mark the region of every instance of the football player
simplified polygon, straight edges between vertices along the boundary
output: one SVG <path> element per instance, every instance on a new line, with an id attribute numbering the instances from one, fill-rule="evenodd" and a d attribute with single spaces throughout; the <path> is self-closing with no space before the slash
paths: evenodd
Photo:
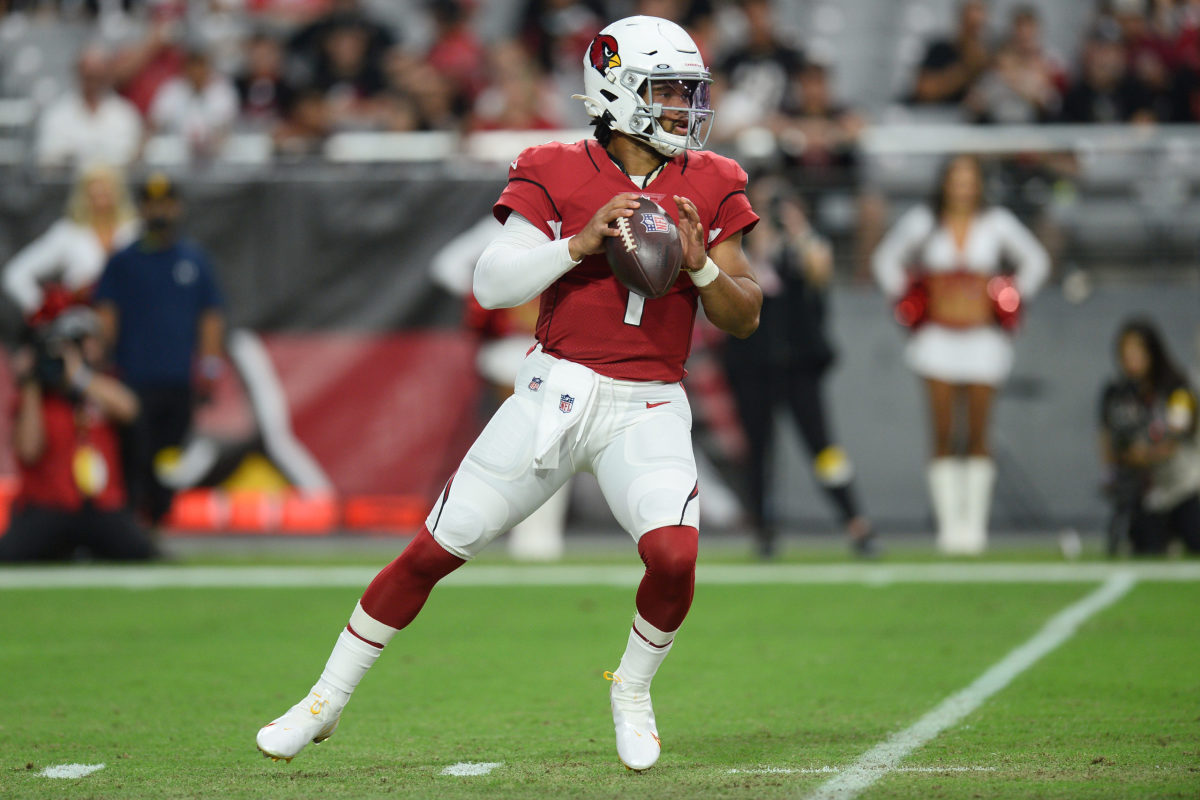
<path id="1" fill-rule="evenodd" d="M 320 742 L 332 735 L 351 693 L 391 638 L 414 619 L 435 584 L 541 505 L 577 471 L 593 472 L 618 522 L 632 536 L 646 565 L 625 650 L 616 671 L 607 674 L 619 759 L 629 768 L 643 771 L 656 763 L 661 747 L 648 689 L 692 603 L 698 539 L 698 485 L 690 435 L 691 415 L 682 384 L 698 302 L 714 325 L 742 338 L 756 330 L 762 298 L 740 242 L 758 220 L 745 194 L 746 175 L 734 161 L 703 151 L 713 113 L 707 100 L 711 79 L 694 42 L 680 26 L 663 19 L 641 16 L 616 21 L 596 36 L 584 57 L 585 107 L 595 126 L 595 140 L 530 147 L 512 163 L 507 184 L 493 210 L 504 229 L 478 260 L 474 293 L 484 307 L 513 307 L 540 296 L 536 340 L 515 383 L 515 392 L 494 415 L 445 487 L 418 536 L 369 584 L 310 694 L 258 733 L 257 746 L 267 757 L 289 760 L 311 741 Z M 669 294 L 650 301 L 630 292 L 615 280 L 604 256 L 605 240 L 616 233 L 610 222 L 633 215 L 639 195 L 655 200 L 675 218 L 683 245 L 683 272 Z"/>

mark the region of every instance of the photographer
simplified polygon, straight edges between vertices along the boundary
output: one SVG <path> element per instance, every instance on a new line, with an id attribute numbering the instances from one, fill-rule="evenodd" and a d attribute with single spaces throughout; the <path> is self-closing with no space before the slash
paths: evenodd
<path id="1" fill-rule="evenodd" d="M 728 338 L 724 351 L 726 373 L 749 446 L 747 479 L 750 510 L 760 556 L 774 557 L 777 547 L 777 516 L 770 492 L 770 465 L 779 435 L 775 425 L 775 409 L 789 411 L 811 456 L 814 475 L 844 526 L 852 552 L 859 557 L 875 557 L 879 549 L 873 529 L 855 497 L 853 464 L 835 438 L 823 394 L 825 378 L 836 357 L 827 335 L 828 295 L 833 259 L 829 245 L 810 226 L 800 201 L 780 180 L 762 177 L 751 185 L 750 196 L 754 207 L 768 210 L 761 223 L 747 243 L 747 254 L 764 296 L 758 332 L 746 340 Z"/>
<path id="2" fill-rule="evenodd" d="M 138 560 L 156 557 L 155 547 L 125 509 L 125 487 L 119 460 L 117 425 L 130 423 L 138 414 L 138 401 L 131 391 L 115 379 L 97 371 L 101 349 L 96 316 L 90 309 L 78 306 L 66 310 L 33 330 L 32 344 L 21 347 L 13 359 L 19 385 L 14 424 L 14 449 L 21 478 L 9 529 L 0 540 L 0 562 L 70 559 L 80 547 L 97 559 Z"/>
<path id="3" fill-rule="evenodd" d="M 1116 339 L 1116 357 L 1120 375 L 1105 386 L 1101 397 L 1100 414 L 1102 455 L 1112 474 L 1108 487 L 1115 513 L 1109 539 L 1109 553 L 1115 553 L 1127 531 L 1134 555 L 1164 554 L 1171 539 L 1179 536 L 1190 553 L 1200 553 L 1200 450 L 1197 446 L 1197 398 L 1180 369 L 1175 366 L 1156 327 L 1147 320 L 1130 320 L 1121 327 Z"/>

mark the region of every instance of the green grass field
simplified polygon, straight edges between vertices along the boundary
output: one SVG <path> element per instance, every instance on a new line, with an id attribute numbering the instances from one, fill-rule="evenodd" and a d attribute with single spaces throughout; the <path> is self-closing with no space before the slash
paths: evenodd
<path id="1" fill-rule="evenodd" d="M 542 797 L 763 798 L 808 796 L 871 748 L 911 724 L 1029 639 L 1054 615 L 1096 590 L 1099 581 L 870 581 L 749 583 L 701 582 L 693 611 L 653 689 L 665 753 L 653 771 L 630 774 L 616 760 L 603 671 L 617 666 L 632 611 L 633 585 L 444 585 L 415 624 L 395 639 L 348 707 L 337 735 L 286 764 L 264 760 L 252 743 L 256 729 L 305 694 L 362 588 L 109 588 L 19 589 L 6 582 L 21 571 L 0 571 L 0 608 L 6 621 L 0 664 L 7 695 L 0 718 L 0 798 L 189 798 Z M 863 798 L 1200 798 L 1200 571 L 1187 580 L 1159 581 L 1148 576 L 960 722 L 931 739 L 862 792 Z M 105 768 L 78 780 L 41 777 L 46 766 L 105 763 Z M 454 777 L 441 770 L 459 762 L 500 762 L 487 776 Z"/>

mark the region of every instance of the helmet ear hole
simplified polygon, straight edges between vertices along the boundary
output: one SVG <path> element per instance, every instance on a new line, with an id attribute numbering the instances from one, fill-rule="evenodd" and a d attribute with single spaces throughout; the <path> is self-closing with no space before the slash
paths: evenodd
<path id="1" fill-rule="evenodd" d="M 617 95 L 607 90 L 601 90 L 600 93 L 602 97 L 606 100 L 611 103 L 615 102 L 619 99 Z"/>

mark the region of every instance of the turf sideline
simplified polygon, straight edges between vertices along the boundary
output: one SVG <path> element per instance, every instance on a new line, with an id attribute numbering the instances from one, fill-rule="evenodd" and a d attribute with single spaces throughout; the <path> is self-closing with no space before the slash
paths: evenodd
<path id="1" fill-rule="evenodd" d="M 970 685 L 947 698 L 912 725 L 866 752 L 849 767 L 808 795 L 808 800 L 851 800 L 887 774 L 898 769 L 899 763 L 912 752 L 962 720 L 1044 656 L 1072 637 L 1082 623 L 1125 596 L 1138 580 L 1132 571 L 1114 573 L 1101 587 L 1057 614 L 1036 634 L 986 671 Z"/>
<path id="2" fill-rule="evenodd" d="M 861 584 L 882 586 L 900 583 L 1099 583 L 1121 573 L 1145 581 L 1200 582 L 1200 562 L 1045 564 L 944 562 L 923 564 L 733 565 L 700 565 L 697 570 L 697 583 L 709 585 L 800 584 Z M 110 566 L 90 565 L 54 567 L 0 567 L 0 589 L 124 588 L 129 589 L 196 588 L 364 588 L 378 573 L 377 567 L 241 566 Z M 643 575 L 642 567 L 567 565 L 543 566 L 482 565 L 469 566 L 450 575 L 442 583 L 448 586 L 635 586 Z"/>

